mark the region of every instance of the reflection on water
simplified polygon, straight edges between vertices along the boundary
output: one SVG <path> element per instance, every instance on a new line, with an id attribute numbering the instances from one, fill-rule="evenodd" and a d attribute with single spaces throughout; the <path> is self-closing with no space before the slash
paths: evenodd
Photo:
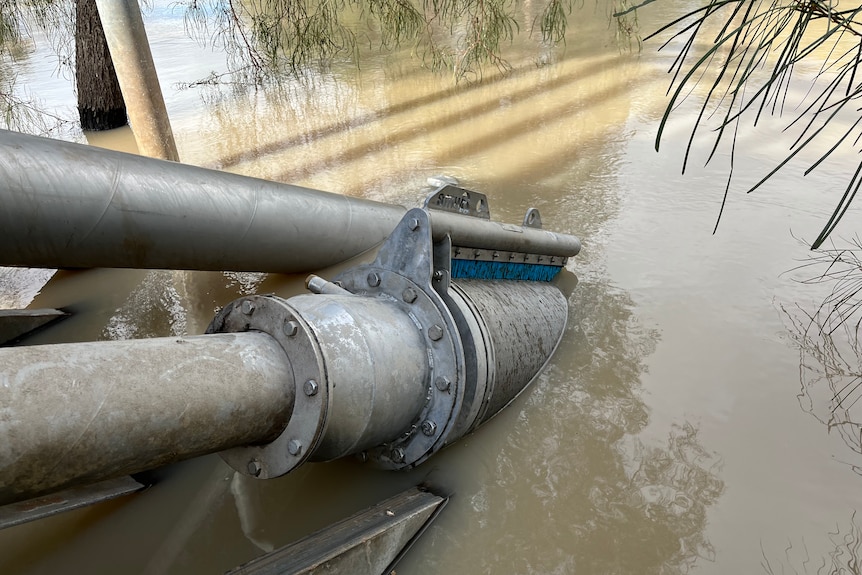
<path id="1" fill-rule="evenodd" d="M 799 351 L 800 388 L 797 397 L 803 410 L 825 425 L 828 432 L 837 435 L 856 455 L 849 464 L 853 470 L 862 475 L 862 434 L 862 354 L 862 341 L 858 330 L 862 321 L 862 264 L 860 239 L 856 239 L 840 248 L 835 246 L 812 255 L 800 268 L 810 276 L 803 282 L 828 288 L 829 292 L 819 305 L 809 308 L 801 305 L 781 306 L 791 341 Z"/>
<path id="2" fill-rule="evenodd" d="M 790 540 L 783 551 L 783 557 L 778 553 L 768 553 L 764 550 L 761 564 L 763 571 L 769 575 L 777 575 L 785 573 L 827 575 L 856 575 L 862 572 L 862 527 L 857 523 L 856 511 L 852 511 L 848 527 L 844 524 L 836 524 L 833 530 L 826 534 L 831 548 L 824 556 L 811 556 L 805 540 Z"/>

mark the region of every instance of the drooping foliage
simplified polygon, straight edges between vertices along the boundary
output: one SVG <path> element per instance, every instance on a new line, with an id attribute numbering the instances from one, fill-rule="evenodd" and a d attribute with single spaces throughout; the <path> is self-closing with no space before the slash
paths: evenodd
<path id="1" fill-rule="evenodd" d="M 695 137 L 701 136 L 712 140 L 708 163 L 722 144 L 730 146 L 731 164 L 723 198 L 726 202 L 733 171 L 733 158 L 737 151 L 737 138 L 741 120 L 750 118 L 754 124 L 767 115 L 779 116 L 789 110 L 788 133 L 789 149 L 786 157 L 768 171 L 747 191 L 754 191 L 804 150 L 813 149 L 819 156 L 806 170 L 806 174 L 817 168 L 842 146 L 851 146 L 861 151 L 862 127 L 858 100 L 862 94 L 862 20 L 862 5 L 846 7 L 827 0 L 710 0 L 695 6 L 645 39 L 666 37 L 662 48 L 670 47 L 678 52 L 669 71 L 673 75 L 670 90 L 671 97 L 657 131 L 656 148 L 660 145 L 669 118 L 676 107 L 700 83 L 707 88 L 691 131 L 683 165 L 684 172 Z M 812 244 L 812 249 L 818 248 L 835 229 L 862 186 L 862 163 L 861 159 L 826 224 Z M 792 105 L 787 101 L 788 91 L 803 63 L 816 67 L 815 79 L 801 105 Z M 655 1 L 647 0 L 617 15 L 626 15 Z M 829 128 L 842 127 L 837 136 Z"/>
<path id="2" fill-rule="evenodd" d="M 198 39 L 224 48 L 231 57 L 234 70 L 242 71 L 256 79 L 284 71 L 293 71 L 339 58 L 355 58 L 360 45 L 378 46 L 388 50 L 408 44 L 424 64 L 451 71 L 456 81 L 481 74 L 483 66 L 508 67 L 503 49 L 522 29 L 534 31 L 549 45 L 564 41 L 567 19 L 573 10 L 572 0 L 548 0 L 540 18 L 530 22 L 519 21 L 516 0 L 182 0 L 187 30 Z"/>
<path id="3" fill-rule="evenodd" d="M 73 1 L 67 0 L 0 0 L 0 121 L 4 127 L 15 130 L 39 133 L 49 133 L 68 121 L 47 111 L 38 99 L 27 92 L 26 87 L 18 86 L 14 63 L 25 54 L 37 30 L 52 45 L 58 57 L 58 67 L 70 66 L 71 31 L 74 23 Z"/>

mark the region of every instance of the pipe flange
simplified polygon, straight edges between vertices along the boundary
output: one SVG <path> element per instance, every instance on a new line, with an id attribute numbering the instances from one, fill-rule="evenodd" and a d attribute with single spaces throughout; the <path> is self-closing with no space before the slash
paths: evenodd
<path id="1" fill-rule="evenodd" d="M 365 455 L 383 469 L 409 469 L 421 463 L 445 445 L 446 438 L 457 421 L 464 395 L 464 375 L 463 360 L 458 361 L 460 341 L 453 317 L 435 292 L 432 296 L 411 280 L 395 272 L 371 266 L 364 266 L 347 272 L 338 278 L 339 282 L 357 295 L 386 298 L 397 303 L 423 333 L 429 360 L 429 376 L 426 389 L 426 402 L 418 417 L 402 435 L 390 442 L 368 450 Z"/>
<path id="2" fill-rule="evenodd" d="M 295 385 L 295 404 L 287 426 L 276 439 L 264 445 L 233 448 L 219 454 L 234 469 L 244 474 L 260 478 L 272 478 L 286 474 L 306 461 L 319 443 L 325 431 L 326 414 L 331 400 L 330 388 L 321 351 L 310 327 L 297 310 L 280 297 L 268 295 L 243 297 L 227 305 L 210 324 L 207 333 L 235 332 L 254 330 L 263 332 L 273 337 L 282 347 L 290 363 L 293 379 L 285 385 Z"/>

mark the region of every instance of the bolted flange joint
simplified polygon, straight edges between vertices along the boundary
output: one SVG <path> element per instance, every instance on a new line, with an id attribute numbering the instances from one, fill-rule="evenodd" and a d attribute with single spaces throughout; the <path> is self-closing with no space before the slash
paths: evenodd
<path id="1" fill-rule="evenodd" d="M 239 332 L 252 330 L 267 333 L 279 343 L 289 360 L 292 378 L 284 384 L 294 387 L 296 400 L 288 424 L 276 439 L 264 445 L 233 448 L 220 453 L 223 459 L 239 472 L 259 478 L 270 478 L 284 475 L 305 462 L 322 437 L 329 403 L 328 387 L 322 353 L 309 325 L 289 302 L 277 296 L 247 296 L 225 306 L 210 324 L 207 333 Z M 314 382 L 314 393 L 308 394 L 307 382 Z M 296 445 L 306 445 L 309 449 L 296 449 Z"/>

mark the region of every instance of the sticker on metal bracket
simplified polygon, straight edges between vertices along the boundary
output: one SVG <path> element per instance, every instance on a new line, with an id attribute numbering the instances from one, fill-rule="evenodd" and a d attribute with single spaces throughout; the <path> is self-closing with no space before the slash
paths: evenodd
<path id="1" fill-rule="evenodd" d="M 445 185 L 430 194 L 425 200 L 424 208 L 443 211 L 490 220 L 490 211 L 486 194 L 481 193 L 450 185 Z"/>

